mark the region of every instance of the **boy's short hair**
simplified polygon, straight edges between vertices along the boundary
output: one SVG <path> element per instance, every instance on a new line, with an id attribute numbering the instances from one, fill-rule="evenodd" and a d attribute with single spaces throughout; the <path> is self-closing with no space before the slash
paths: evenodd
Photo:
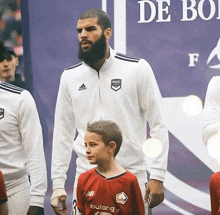
<path id="1" fill-rule="evenodd" d="M 100 135 L 105 145 L 107 145 L 110 143 L 108 142 L 114 141 L 116 144 L 116 148 L 114 154 L 115 157 L 119 151 L 123 140 L 122 133 L 119 127 L 115 122 L 108 120 L 101 120 L 92 123 L 88 123 L 87 126 L 87 131 L 96 133 Z"/>
<path id="2" fill-rule="evenodd" d="M 78 20 L 81 19 L 89 18 L 93 18 L 97 17 L 98 19 L 98 23 L 101 27 L 103 31 L 107 29 L 107 28 L 111 28 L 111 22 L 109 17 L 103 10 L 99 9 L 88 9 L 90 10 L 86 10 L 84 13 L 83 12 L 80 16 Z"/>

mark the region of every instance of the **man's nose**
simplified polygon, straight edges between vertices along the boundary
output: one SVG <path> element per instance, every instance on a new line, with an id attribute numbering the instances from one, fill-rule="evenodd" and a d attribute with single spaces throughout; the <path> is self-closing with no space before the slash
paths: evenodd
<path id="1" fill-rule="evenodd" d="M 84 29 L 82 29 L 81 36 L 81 38 L 87 38 L 87 31 Z"/>

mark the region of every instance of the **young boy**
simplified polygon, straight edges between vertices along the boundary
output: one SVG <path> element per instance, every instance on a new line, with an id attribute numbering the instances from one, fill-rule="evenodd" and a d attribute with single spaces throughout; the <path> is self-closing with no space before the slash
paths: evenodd
<path id="1" fill-rule="evenodd" d="M 115 160 L 115 157 L 119 151 L 122 143 L 122 134 L 117 124 L 111 121 L 101 120 L 87 125 L 87 130 L 84 137 L 85 141 L 86 151 L 87 158 L 90 164 L 97 164 L 97 167 L 94 168 L 83 173 L 79 176 L 77 188 L 77 207 L 80 213 L 84 215 L 89 215 L 100 214 L 111 215 L 115 214 L 120 215 L 145 215 L 144 203 L 138 182 L 134 175 L 117 164 Z"/>

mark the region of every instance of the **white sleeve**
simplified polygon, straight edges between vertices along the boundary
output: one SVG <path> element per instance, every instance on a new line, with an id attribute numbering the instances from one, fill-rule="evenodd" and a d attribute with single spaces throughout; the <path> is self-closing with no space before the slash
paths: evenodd
<path id="1" fill-rule="evenodd" d="M 43 144 L 42 130 L 37 110 L 36 105 L 33 98 L 29 92 L 25 90 L 21 93 L 22 99 L 19 107 L 18 114 L 19 128 L 21 135 L 22 139 L 22 143 L 24 147 L 27 158 L 27 167 L 29 172 L 31 184 L 31 200 L 30 205 L 35 206 L 44 207 L 44 198 L 47 188 L 47 177 L 45 157 L 44 153 Z"/>
<path id="2" fill-rule="evenodd" d="M 66 81 L 65 78 L 65 71 L 61 77 L 56 106 L 55 114 L 55 118 L 53 138 L 52 161 L 51 175 L 53 183 L 53 189 L 64 188 L 65 181 L 67 176 L 66 174 L 68 169 L 72 154 L 73 144 L 76 131 L 75 121 L 73 111 L 73 106 L 70 95 L 67 82 L 68 76 Z"/>
<path id="3" fill-rule="evenodd" d="M 142 61 L 140 67 L 141 72 L 140 73 L 141 75 L 139 79 L 140 81 L 140 106 L 145 115 L 145 117 L 148 122 L 150 129 L 150 137 L 158 139 L 162 144 L 162 151 L 159 156 L 154 159 L 153 160 L 150 173 L 150 179 L 156 179 L 163 182 L 165 178 L 165 174 L 167 169 L 168 155 L 169 144 L 168 135 L 168 130 L 165 124 L 164 117 L 164 111 L 161 94 L 152 69 L 148 63 L 144 60 L 140 60 Z"/>
<path id="4" fill-rule="evenodd" d="M 208 85 L 208 86 L 206 94 L 204 110 L 203 112 L 205 128 L 204 126 L 203 130 L 203 141 L 206 145 L 210 137 L 218 133 L 218 132 L 220 128 L 220 76 L 216 76 L 211 79 Z"/>

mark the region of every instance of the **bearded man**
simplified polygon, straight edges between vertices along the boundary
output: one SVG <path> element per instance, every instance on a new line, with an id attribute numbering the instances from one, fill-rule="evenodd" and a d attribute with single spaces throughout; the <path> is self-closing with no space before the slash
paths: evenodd
<path id="1" fill-rule="evenodd" d="M 87 123 L 102 120 L 111 120 L 117 123 L 122 130 L 123 136 L 123 141 L 121 150 L 118 155 L 117 160 L 118 164 L 135 174 L 139 182 L 143 198 L 146 202 L 145 214 L 151 214 L 150 208 L 153 208 L 162 202 L 164 198 L 164 190 L 163 183 L 167 167 L 168 147 L 168 132 L 164 123 L 161 96 L 157 83 L 150 65 L 143 59 L 125 56 L 111 49 L 109 42 L 112 34 L 111 23 L 107 14 L 103 11 L 99 9 L 91 9 L 84 12 L 78 19 L 77 26 L 79 45 L 78 57 L 83 61 L 65 70 L 62 75 L 58 94 L 55 115 L 55 120 L 53 141 L 52 162 L 53 193 L 51 199 L 51 204 L 56 214 L 66 214 L 66 193 L 64 187 L 68 168 L 73 150 L 77 153 L 78 157 L 76 161 L 76 173 L 74 185 L 72 214 L 78 214 L 76 207 L 76 189 L 78 176 L 82 173 L 93 167 L 89 163 L 86 157 L 84 139 L 84 135 Z M 144 152 L 142 150 L 142 144 L 146 139 L 147 121 L 151 129 L 150 136 L 160 140 L 163 150 L 153 162 L 150 174 L 150 179 L 147 183 L 147 166 Z M 74 142 L 76 130 L 78 131 L 78 135 Z M 99 210 L 97 214 L 108 213 Z M 59 209 L 59 203 L 63 206 Z M 111 207 L 106 205 L 106 208 Z"/>

